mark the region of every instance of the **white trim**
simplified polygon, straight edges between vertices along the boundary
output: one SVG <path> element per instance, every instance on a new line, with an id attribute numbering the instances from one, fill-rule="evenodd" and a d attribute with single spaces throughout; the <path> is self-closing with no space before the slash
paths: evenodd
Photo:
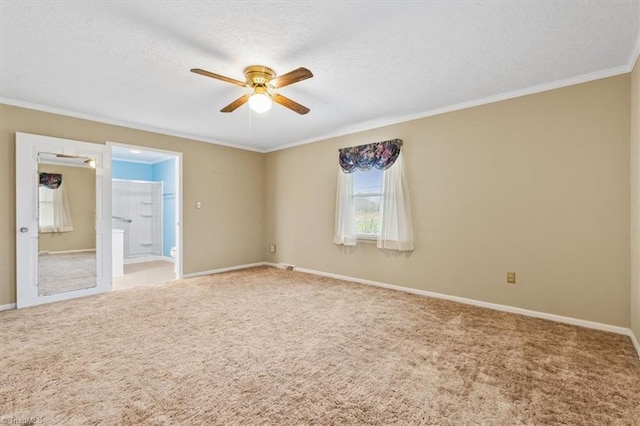
<path id="1" fill-rule="evenodd" d="M 279 263 L 265 263 L 265 265 L 270 266 L 272 266 L 279 269 L 285 269 L 292 268 L 289 270 L 293 270 L 296 268 L 295 265 L 291 264 Z"/>
<path id="2" fill-rule="evenodd" d="M 457 302 L 460 303 L 511 313 L 563 323 L 625 335 L 629 335 L 630 331 L 628 328 L 601 323 L 553 314 L 535 311 L 511 306 L 479 301 L 462 297 L 454 296 L 417 289 L 399 286 L 375 281 L 357 278 L 303 268 L 295 268 L 295 270 L 300 272 L 343 280 L 352 282 L 401 291 L 414 294 Z"/>
<path id="3" fill-rule="evenodd" d="M 0 311 L 10 310 L 12 309 L 16 309 L 16 305 L 15 303 L 12 303 L 8 304 L 0 305 Z"/>
<path id="4" fill-rule="evenodd" d="M 125 265 L 130 264 L 144 263 L 149 262 L 160 261 L 164 261 L 169 260 L 164 257 L 165 256 L 159 255 L 147 255 L 149 256 L 139 257 L 141 258 L 124 259 L 123 262 Z"/>
<path id="5" fill-rule="evenodd" d="M 640 344 L 636 338 L 636 337 L 634 333 L 630 328 L 628 334 L 631 339 L 632 342 L 639 357 L 640 357 Z"/>
<path id="6" fill-rule="evenodd" d="M 254 267 L 267 265 L 270 266 L 274 266 L 274 264 L 269 264 L 265 262 L 258 262 L 256 263 L 239 265 L 228 267 L 209 270 L 186 274 L 183 275 L 183 278 L 190 278 L 220 273 L 232 271 Z"/>
<path id="7" fill-rule="evenodd" d="M 238 149 L 262 153 L 269 153 L 328 139 L 365 131 L 446 113 L 520 97 L 615 76 L 631 72 L 640 54 L 640 31 L 627 64 L 591 73 L 585 74 L 517 90 L 434 109 L 415 114 L 364 122 L 341 128 L 336 131 L 288 144 L 263 149 L 225 142 L 204 137 L 174 131 L 91 115 L 5 97 L 0 97 L 0 103 L 45 112 L 62 115 L 140 130 L 202 142 L 231 147 Z M 115 145 L 128 146 L 119 144 L 111 143 Z"/>
<path id="8" fill-rule="evenodd" d="M 248 151 L 263 152 L 262 150 L 236 144 L 224 142 L 208 138 L 151 126 L 142 125 L 120 120 L 112 119 L 96 115 L 78 112 L 56 107 L 24 101 L 6 97 L 0 97 L 0 103 L 33 110 L 61 115 L 87 120 L 144 131 L 202 142 L 225 146 Z"/>
<path id="9" fill-rule="evenodd" d="M 94 249 L 79 249 L 75 250 L 57 251 L 40 251 L 38 254 L 54 255 L 61 254 L 79 253 L 84 252 L 94 252 L 96 251 L 95 247 Z"/>
<path id="10" fill-rule="evenodd" d="M 266 149 L 262 152 L 268 153 L 333 138 L 366 131 L 428 117 L 461 110 L 543 92 L 579 84 L 623 74 L 630 72 L 632 68 L 627 64 L 622 66 L 556 81 L 522 89 L 515 90 L 487 97 L 438 108 L 415 114 L 369 121 L 341 128 L 334 132 L 277 147 Z"/>

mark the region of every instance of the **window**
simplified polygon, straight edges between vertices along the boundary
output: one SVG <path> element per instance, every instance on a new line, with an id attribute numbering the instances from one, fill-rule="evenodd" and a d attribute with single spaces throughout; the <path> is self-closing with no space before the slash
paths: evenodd
<path id="1" fill-rule="evenodd" d="M 73 231 L 70 208 L 64 186 L 62 182 L 62 175 L 58 174 L 40 173 L 40 181 L 38 202 L 39 208 L 39 232 L 66 232 Z"/>
<path id="2" fill-rule="evenodd" d="M 402 140 L 394 140 L 347 148 L 339 149 L 339 163 L 336 202 L 334 243 L 346 246 L 355 246 L 359 238 L 376 240 L 378 248 L 402 251 L 410 251 L 414 249 L 411 207 L 408 185 L 404 169 L 401 149 Z"/>
<path id="3" fill-rule="evenodd" d="M 54 228 L 54 195 L 55 189 L 50 189 L 40 185 L 39 190 L 39 225 L 41 232 L 47 232 L 45 231 Z"/>
<path id="4" fill-rule="evenodd" d="M 374 239 L 380 234 L 380 212 L 383 196 L 382 190 L 383 172 L 374 168 L 367 171 L 357 171 L 353 173 L 353 201 L 355 213 L 355 229 L 357 238 L 366 239 Z"/>

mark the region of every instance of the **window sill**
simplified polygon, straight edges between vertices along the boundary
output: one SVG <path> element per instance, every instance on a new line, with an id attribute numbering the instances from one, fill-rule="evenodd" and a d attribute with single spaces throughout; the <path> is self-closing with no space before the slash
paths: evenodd
<path id="1" fill-rule="evenodd" d="M 357 235 L 356 238 L 357 243 L 374 244 L 378 243 L 377 242 L 377 236 L 369 235 Z"/>

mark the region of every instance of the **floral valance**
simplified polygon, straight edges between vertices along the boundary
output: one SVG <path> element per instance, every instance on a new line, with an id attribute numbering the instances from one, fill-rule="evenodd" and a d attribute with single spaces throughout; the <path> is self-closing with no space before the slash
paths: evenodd
<path id="1" fill-rule="evenodd" d="M 394 164 L 400 152 L 402 145 L 402 140 L 398 139 L 339 149 L 339 162 L 342 169 L 345 173 L 351 173 L 357 170 L 369 170 L 374 167 L 380 170 L 386 170 Z"/>
<path id="2" fill-rule="evenodd" d="M 60 174 L 44 173 L 40 173 L 39 178 L 39 184 L 49 189 L 55 189 L 59 188 L 62 182 L 62 175 Z"/>

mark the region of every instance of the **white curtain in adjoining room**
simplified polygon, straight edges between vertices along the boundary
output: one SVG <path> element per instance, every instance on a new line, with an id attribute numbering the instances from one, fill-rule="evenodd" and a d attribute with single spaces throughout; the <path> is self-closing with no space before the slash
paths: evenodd
<path id="1" fill-rule="evenodd" d="M 50 189 L 43 185 L 39 186 L 39 230 L 44 233 L 59 232 L 66 232 L 73 231 L 71 213 L 66 193 L 63 182 L 57 189 Z"/>
<path id="2" fill-rule="evenodd" d="M 334 243 L 349 246 L 355 246 L 357 241 L 355 229 L 355 210 L 353 200 L 353 174 L 343 172 L 342 168 L 338 168 L 338 177 L 336 203 L 335 228 L 334 235 Z"/>
<path id="3" fill-rule="evenodd" d="M 411 204 L 408 183 L 404 169 L 403 156 L 401 151 L 394 164 L 388 169 L 383 172 L 383 198 L 381 208 L 380 232 L 377 241 L 377 247 L 383 249 L 389 249 L 401 251 L 409 251 L 414 250 L 413 228 L 411 212 Z"/>

